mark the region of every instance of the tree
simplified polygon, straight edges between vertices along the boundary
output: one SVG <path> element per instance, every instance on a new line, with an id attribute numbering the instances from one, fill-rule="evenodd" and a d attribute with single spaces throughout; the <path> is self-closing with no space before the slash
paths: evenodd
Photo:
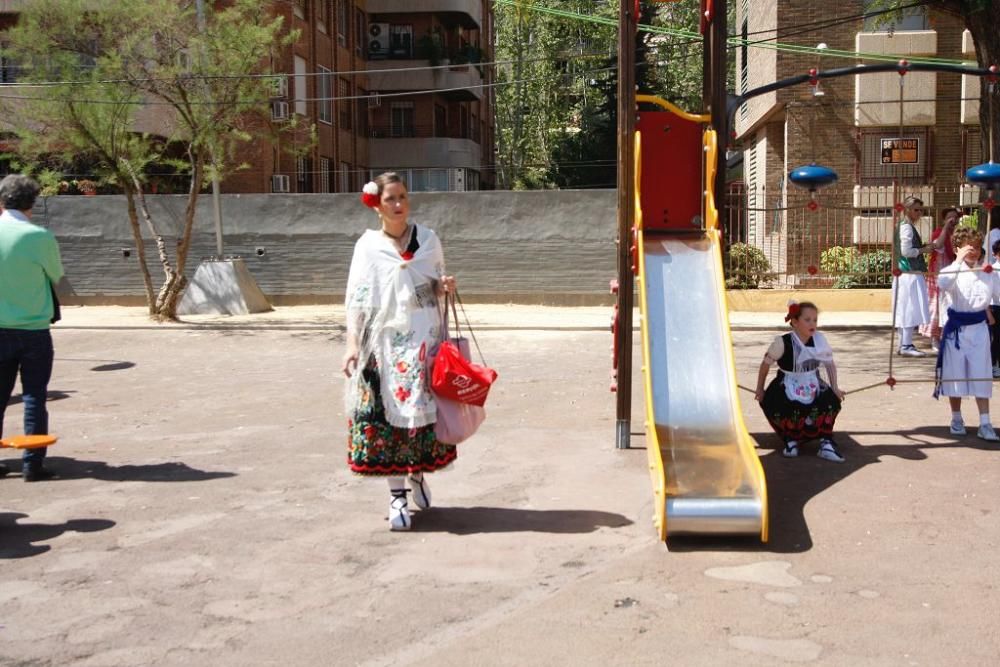
<path id="1" fill-rule="evenodd" d="M 221 178 L 242 166 L 234 161 L 237 145 L 273 131 L 268 114 L 272 81 L 264 75 L 277 51 L 294 40 L 296 34 L 284 30 L 282 19 L 255 0 L 234 0 L 208 16 L 200 30 L 193 2 L 173 0 L 121 0 L 111 3 L 94 3 L 87 0 L 35 0 L 25 6 L 17 26 L 10 31 L 7 53 L 18 61 L 31 64 L 22 82 L 59 83 L 25 106 L 11 109 L 26 156 L 38 158 L 45 154 L 66 156 L 75 150 L 91 157 L 104 178 L 122 188 L 125 193 L 151 315 L 156 320 L 176 320 L 176 307 L 187 283 L 185 275 L 198 197 L 213 174 Z M 172 163 L 182 166 L 189 180 L 188 197 L 173 254 L 159 225 L 153 220 L 145 199 L 146 167 L 167 151 L 177 156 Z M 165 279 L 155 295 L 144 258 L 138 215 L 154 238 Z M 134 132 L 136 117 L 141 107 L 160 110 L 163 129 L 158 138 Z M 299 133 L 294 124 L 286 131 Z"/>
<path id="2" fill-rule="evenodd" d="M 978 66 L 985 68 L 1000 63 L 1000 3 L 993 0 L 928 0 L 925 4 L 930 8 L 936 8 L 941 11 L 962 17 L 965 26 L 970 32 L 974 43 Z M 982 102 L 979 107 L 982 154 L 987 157 L 991 154 L 989 145 L 990 135 L 993 135 L 993 154 L 1000 157 L 1000 91 L 996 85 L 992 86 L 992 103 L 988 103 L 991 93 L 989 81 L 984 77 L 980 77 L 980 98 Z M 899 17 L 904 7 L 914 4 L 909 0 L 872 0 L 868 9 L 894 9 L 898 11 L 886 15 L 883 21 L 890 22 Z"/>
<path id="3" fill-rule="evenodd" d="M 578 187 L 614 187 L 616 180 L 616 100 L 617 0 L 563 0 L 555 14 L 531 9 L 526 2 L 500 2 L 496 3 L 497 61 L 512 61 L 498 68 L 496 105 L 498 186 L 504 188 Z M 692 111 L 701 107 L 701 41 L 640 32 L 637 46 L 638 82 L 642 91 L 660 95 Z M 643 4 L 640 23 L 692 30 L 698 25 L 698 3 L 674 3 L 659 6 L 648 2 Z"/>

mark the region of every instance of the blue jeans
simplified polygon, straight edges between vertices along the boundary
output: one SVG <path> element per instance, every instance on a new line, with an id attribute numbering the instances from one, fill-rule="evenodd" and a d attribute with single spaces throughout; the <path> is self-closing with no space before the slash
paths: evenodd
<path id="1" fill-rule="evenodd" d="M 46 407 L 47 388 L 52 372 L 54 351 L 50 330 L 28 330 L 0 329 L 0 435 L 2 435 L 4 413 L 14 388 L 17 377 L 20 372 L 24 413 L 23 421 L 24 435 L 48 434 L 48 415 Z M 23 463 L 26 468 L 41 467 L 48 448 L 24 449 Z"/>

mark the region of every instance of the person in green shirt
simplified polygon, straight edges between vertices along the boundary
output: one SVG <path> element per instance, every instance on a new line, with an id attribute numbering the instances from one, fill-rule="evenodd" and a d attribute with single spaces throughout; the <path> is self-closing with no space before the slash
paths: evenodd
<path id="1" fill-rule="evenodd" d="M 47 386 L 52 372 L 54 353 L 50 329 L 57 307 L 53 287 L 64 275 L 57 241 L 51 232 L 30 222 L 33 207 L 40 191 L 39 184 L 25 175 L 13 174 L 0 179 L 0 206 L 4 207 L 0 219 L 0 436 L 2 432 L 4 413 L 20 373 L 22 389 L 24 434 L 48 434 L 48 415 L 46 407 Z M 47 448 L 24 450 L 22 472 L 24 481 L 31 482 L 49 479 L 55 475 L 43 466 Z M 0 465 L 0 477 L 8 472 L 6 466 Z"/>

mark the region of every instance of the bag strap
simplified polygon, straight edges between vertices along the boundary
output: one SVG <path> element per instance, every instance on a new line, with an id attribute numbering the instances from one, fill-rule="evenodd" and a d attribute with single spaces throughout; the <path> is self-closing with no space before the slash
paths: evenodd
<path id="1" fill-rule="evenodd" d="M 455 302 L 457 301 L 461 309 L 466 321 L 466 326 L 479 354 L 483 366 L 489 366 L 486 361 L 476 338 L 469 319 L 462 302 L 461 298 L 456 289 L 451 303 L 453 311 L 455 310 Z M 457 312 L 455 313 L 456 329 L 458 329 L 458 321 Z"/>

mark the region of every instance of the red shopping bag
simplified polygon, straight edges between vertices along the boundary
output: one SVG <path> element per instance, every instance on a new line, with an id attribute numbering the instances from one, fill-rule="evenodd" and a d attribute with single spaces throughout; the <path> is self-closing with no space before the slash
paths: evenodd
<path id="1" fill-rule="evenodd" d="M 461 349 L 465 340 L 460 337 L 447 339 L 441 344 L 434 360 L 431 375 L 431 389 L 435 395 L 458 402 L 483 407 L 491 386 L 498 376 L 496 372 L 484 364 L 479 366 L 468 359 L 468 352 Z M 456 334 L 460 334 L 454 296 L 447 293 L 445 307 L 445 326 L 443 330 L 448 331 L 449 306 L 454 318 Z"/>
<path id="2" fill-rule="evenodd" d="M 497 374 L 493 369 L 475 364 L 463 357 L 458 348 L 450 339 L 441 344 L 433 365 L 431 387 L 435 394 L 459 402 L 483 407 L 492 383 L 497 379 Z"/>

